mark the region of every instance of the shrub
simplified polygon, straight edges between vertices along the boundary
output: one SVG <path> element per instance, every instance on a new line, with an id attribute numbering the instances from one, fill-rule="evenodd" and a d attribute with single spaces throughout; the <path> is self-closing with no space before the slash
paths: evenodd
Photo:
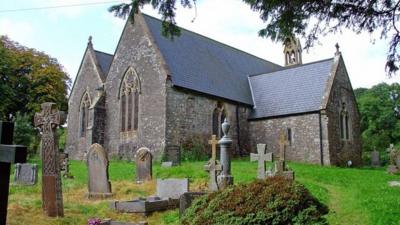
<path id="1" fill-rule="evenodd" d="M 17 112 L 14 122 L 14 138 L 13 140 L 14 144 L 23 145 L 27 146 L 29 155 L 33 155 L 36 153 L 40 143 L 37 132 L 32 125 L 30 119 L 29 115 Z"/>
<path id="2" fill-rule="evenodd" d="M 207 143 L 206 138 L 201 136 L 193 136 L 183 143 L 181 147 L 182 147 L 181 157 L 183 161 L 204 161 L 209 159 L 209 155 L 208 151 L 211 152 L 211 150 L 208 150 L 206 145 L 204 144 Z"/>
<path id="3" fill-rule="evenodd" d="M 287 225 L 294 224 L 298 225 L 313 224 L 327 224 L 326 218 L 322 217 L 328 213 L 328 208 L 311 195 L 309 191 L 301 184 L 293 182 L 281 177 L 274 177 L 263 180 L 258 180 L 248 184 L 242 184 L 230 187 L 222 191 L 215 192 L 197 199 L 193 203 L 182 218 L 182 225 L 204 225 L 219 224 L 242 225 L 250 224 L 255 225 L 260 224 Z"/>

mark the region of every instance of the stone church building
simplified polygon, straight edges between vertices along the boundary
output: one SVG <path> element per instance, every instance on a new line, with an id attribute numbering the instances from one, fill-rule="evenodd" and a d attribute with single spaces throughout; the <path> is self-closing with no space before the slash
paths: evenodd
<path id="1" fill-rule="evenodd" d="M 90 38 L 69 98 L 67 150 L 72 158 L 82 159 L 92 143 L 99 143 L 104 146 L 110 156 L 115 155 L 122 158 L 133 158 L 137 149 L 144 146 L 150 148 L 156 158 L 160 158 L 164 150 L 170 146 L 180 146 L 185 143 L 197 141 L 207 146 L 207 140 L 214 134 L 221 136 L 221 124 L 226 117 L 231 124 L 230 135 L 233 140 L 232 150 L 234 154 L 241 155 L 256 151 L 256 143 L 267 143 L 267 151 L 278 153 L 278 137 L 281 132 L 286 132 L 289 143 L 286 154 L 288 160 L 327 165 L 345 165 L 349 159 L 356 165 L 361 164 L 361 145 L 359 115 L 354 94 L 341 53 L 337 50 L 333 58 L 302 64 L 300 43 L 296 40 L 286 43 L 282 56 L 285 60 L 285 66 L 278 65 L 185 29 L 181 29 L 181 36 L 170 40 L 161 35 L 161 20 L 142 14 L 137 14 L 134 25 L 127 21 L 113 55 L 95 50 Z"/>

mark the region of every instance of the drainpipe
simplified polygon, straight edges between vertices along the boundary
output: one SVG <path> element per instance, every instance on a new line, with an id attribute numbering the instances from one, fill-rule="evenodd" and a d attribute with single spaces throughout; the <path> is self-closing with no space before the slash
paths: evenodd
<path id="1" fill-rule="evenodd" d="M 320 155 L 321 165 L 324 165 L 323 147 L 323 138 L 322 129 L 322 125 L 321 110 L 319 113 L 319 120 L 320 136 Z"/>
<path id="2" fill-rule="evenodd" d="M 236 127 L 237 133 L 237 140 L 239 151 L 239 156 L 242 157 L 241 145 L 240 138 L 240 131 L 239 116 L 239 107 L 240 106 L 236 105 L 236 121 L 237 129 Z"/>

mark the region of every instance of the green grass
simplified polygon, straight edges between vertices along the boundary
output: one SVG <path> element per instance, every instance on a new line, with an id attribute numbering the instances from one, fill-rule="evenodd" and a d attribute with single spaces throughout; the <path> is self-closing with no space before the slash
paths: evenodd
<path id="1" fill-rule="evenodd" d="M 400 188 L 388 187 L 388 181 L 400 180 L 400 175 L 388 175 L 383 168 L 379 169 L 361 168 L 357 169 L 349 168 L 324 167 L 296 163 L 288 163 L 295 172 L 296 180 L 306 186 L 314 196 L 329 206 L 328 220 L 330 224 L 373 225 L 400 225 Z M 38 224 L 86 224 L 87 219 L 92 217 L 109 218 L 122 221 L 136 222 L 146 220 L 151 224 L 179 224 L 178 210 L 171 210 L 154 214 L 147 218 L 141 216 L 129 214 L 122 214 L 111 211 L 108 207 L 108 201 L 89 201 L 84 198 L 84 194 L 87 190 L 87 173 L 86 164 L 81 161 L 72 161 L 70 166 L 71 172 L 75 177 L 74 179 L 63 180 L 63 186 L 65 217 L 56 219 L 44 217 L 41 208 L 41 182 L 34 186 L 11 186 L 10 190 L 8 220 L 10 225 Z M 139 185 L 134 183 L 135 167 L 133 162 L 112 160 L 110 164 L 109 172 L 113 190 L 116 195 L 116 199 L 125 200 L 155 194 L 155 182 Z M 180 167 L 161 168 L 159 162 L 153 165 L 153 178 L 189 177 L 192 190 L 201 190 L 207 187 L 208 174 L 203 171 L 204 162 L 184 162 Z M 235 183 L 250 182 L 255 179 L 257 163 L 250 163 L 248 158 L 232 161 L 232 171 Z M 37 160 L 32 160 L 37 163 L 41 163 Z"/>

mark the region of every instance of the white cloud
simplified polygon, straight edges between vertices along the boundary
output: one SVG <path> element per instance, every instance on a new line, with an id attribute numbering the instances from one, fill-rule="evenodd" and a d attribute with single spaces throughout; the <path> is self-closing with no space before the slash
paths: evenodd
<path id="1" fill-rule="evenodd" d="M 14 41 L 16 41 L 24 45 L 28 45 L 31 43 L 34 36 L 34 25 L 28 22 L 24 22 L 7 19 L 0 19 L 0 35 L 6 35 Z"/>

